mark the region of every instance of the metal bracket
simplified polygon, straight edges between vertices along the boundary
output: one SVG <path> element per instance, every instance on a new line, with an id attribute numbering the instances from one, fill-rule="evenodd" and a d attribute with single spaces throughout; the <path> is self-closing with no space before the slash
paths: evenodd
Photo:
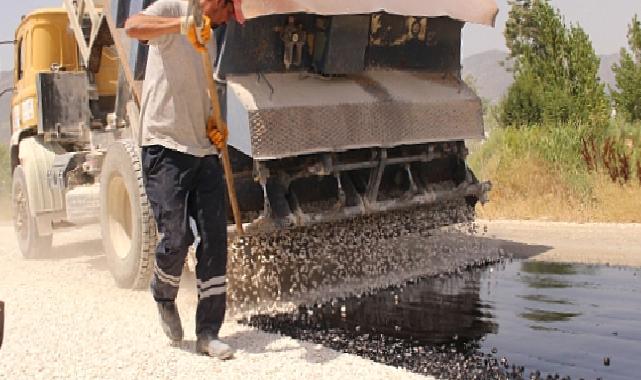
<path id="1" fill-rule="evenodd" d="M 296 25 L 294 16 L 289 16 L 287 25 L 281 30 L 277 30 L 281 32 L 281 38 L 285 45 L 285 49 L 283 62 L 287 70 L 289 70 L 291 66 L 300 66 L 302 62 L 303 49 L 306 43 L 307 36 L 307 32 L 303 30 L 302 25 Z"/>
<path id="2" fill-rule="evenodd" d="M 334 175 L 337 182 L 338 201 L 335 208 L 339 209 L 345 206 L 346 202 L 346 195 L 343 186 L 340 173 L 335 173 Z"/>
<path id="3" fill-rule="evenodd" d="M 264 206 L 263 211 L 265 217 L 272 217 L 272 211 L 271 206 L 268 195 L 267 188 L 267 180 L 269 176 L 269 170 L 263 162 L 257 162 L 255 166 L 256 176 L 257 180 L 261 186 L 263 192 Z"/>
<path id="4" fill-rule="evenodd" d="M 387 165 L 387 156 L 388 158 L 387 149 L 382 148 L 379 152 L 379 159 L 377 168 L 372 169 L 369 181 L 367 195 L 367 203 L 371 204 L 375 203 L 378 199 L 378 195 L 382 178 L 385 168 Z"/>
<path id="5" fill-rule="evenodd" d="M 408 163 L 404 165 L 404 167 L 406 171 L 410 185 L 409 191 L 410 195 L 415 195 L 418 191 L 418 187 L 417 183 L 414 178 L 414 176 L 411 170 L 411 165 Z"/>

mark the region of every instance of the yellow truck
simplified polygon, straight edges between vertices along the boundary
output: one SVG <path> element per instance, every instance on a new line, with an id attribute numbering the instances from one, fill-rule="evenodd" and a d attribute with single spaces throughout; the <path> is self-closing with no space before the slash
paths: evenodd
<path id="1" fill-rule="evenodd" d="M 478 200 L 485 201 L 490 184 L 479 182 L 466 164 L 465 139 L 484 137 L 481 101 L 460 79 L 461 30 L 466 21 L 492 25 L 497 11 L 494 0 L 436 2 L 412 0 L 323 1 L 289 2 L 245 0 L 236 3 L 244 24 L 233 22 L 215 31 L 218 47 L 215 71 L 223 112 L 230 130 L 230 150 L 238 196 L 253 255 L 262 255 L 266 249 L 281 253 L 304 248 L 308 254 L 338 249 L 324 237 L 340 236 L 346 252 L 358 246 L 361 232 L 379 226 L 389 238 L 420 232 L 433 223 L 421 211 L 439 206 L 470 211 Z M 100 222 L 109 266 L 118 286 L 136 288 L 147 286 L 156 242 L 155 222 L 145 195 L 139 155 L 141 129 L 139 125 L 140 91 L 145 72 L 147 47 L 126 37 L 123 29 L 125 20 L 153 2 L 148 0 L 65 0 L 62 8 L 36 10 L 25 16 L 15 34 L 15 86 L 11 114 L 11 156 L 15 229 L 24 257 L 46 256 L 56 227 Z M 469 213 L 461 213 L 446 222 L 455 222 Z M 389 220 L 408 221 L 390 225 Z M 231 237 L 235 231 L 230 219 Z"/>
<path id="2" fill-rule="evenodd" d="M 120 267 L 137 266 L 133 271 L 144 272 L 150 263 L 142 257 L 152 257 L 155 234 L 151 213 L 143 199 L 144 193 L 137 150 L 125 110 L 115 114 L 117 101 L 132 101 L 131 93 L 118 93 L 119 77 L 122 73 L 121 63 L 107 24 L 101 1 L 65 1 L 65 7 L 38 9 L 23 17 L 15 35 L 14 92 L 11 104 L 11 161 L 13 177 L 12 193 L 15 228 L 21 251 L 26 258 L 46 257 L 51 246 L 54 227 L 99 222 L 101 212 L 109 215 L 103 222 L 114 270 L 118 270 L 118 260 L 124 261 Z M 138 286 L 135 278 L 118 278 L 123 286 Z M 107 181 L 102 181 L 109 191 L 100 188 L 100 174 L 113 176 Z M 111 146 L 112 159 L 105 161 L 105 155 Z M 100 199 L 101 190 L 104 195 L 109 194 L 109 199 Z M 120 85 L 124 92 L 128 86 Z"/>

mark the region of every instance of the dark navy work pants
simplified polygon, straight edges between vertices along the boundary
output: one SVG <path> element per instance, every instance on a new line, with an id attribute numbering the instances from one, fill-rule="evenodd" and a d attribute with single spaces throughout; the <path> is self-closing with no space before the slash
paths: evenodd
<path id="1" fill-rule="evenodd" d="M 225 194 L 226 190 L 222 168 L 217 156 L 197 157 L 182 153 L 160 146 L 149 146 L 142 149 L 143 169 L 147 195 L 155 215 L 160 239 L 156 250 L 154 274 L 151 285 L 151 290 L 156 301 L 172 301 L 176 298 L 182 273 L 189 247 L 194 241 L 189 219 L 194 218 L 200 238 L 196 253 L 196 272 L 198 292 L 198 302 L 196 320 L 196 331 L 198 335 L 210 332 L 217 336 L 224 319 L 226 303 L 227 225 Z"/>

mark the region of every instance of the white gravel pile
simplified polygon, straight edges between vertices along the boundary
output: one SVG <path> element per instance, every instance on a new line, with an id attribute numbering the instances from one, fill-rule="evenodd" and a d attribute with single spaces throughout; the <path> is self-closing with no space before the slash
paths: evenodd
<path id="1" fill-rule="evenodd" d="M 20 256 L 11 226 L 6 223 L 0 225 L 0 300 L 6 301 L 6 320 L 4 344 L 0 350 L 0 379 L 100 378 L 105 379 L 280 379 L 423 379 L 427 378 L 350 355 L 338 353 L 329 349 L 283 337 L 258 332 L 230 321 L 223 327 L 222 338 L 238 349 L 235 360 L 223 362 L 194 354 L 194 319 L 196 298 L 194 280 L 187 274 L 178 300 L 187 340 L 182 347 L 171 347 L 158 325 L 155 306 L 148 292 L 135 292 L 116 288 L 107 269 L 101 246 L 98 227 L 90 227 L 58 233 L 54 238 L 54 251 L 49 259 L 25 261 Z"/>

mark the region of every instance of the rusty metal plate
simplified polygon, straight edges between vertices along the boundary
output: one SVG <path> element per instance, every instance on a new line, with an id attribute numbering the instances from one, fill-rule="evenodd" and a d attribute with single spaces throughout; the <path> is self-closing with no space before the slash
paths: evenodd
<path id="1" fill-rule="evenodd" d="M 232 135 L 230 143 L 256 159 L 268 160 L 305 154 L 338 151 L 369 147 L 391 147 L 401 145 L 480 138 L 484 135 L 481 101 L 465 84 L 455 79 L 444 79 L 439 75 L 393 71 L 373 71 L 364 75 L 332 80 L 311 77 L 305 78 L 297 74 L 267 74 L 265 79 L 258 80 L 256 75 L 230 77 L 228 83 L 231 99 L 230 104 L 240 103 L 242 107 L 232 107 L 237 110 L 228 117 Z M 249 142 L 235 141 L 239 136 L 244 136 Z M 238 108 L 243 108 L 244 115 Z"/>

